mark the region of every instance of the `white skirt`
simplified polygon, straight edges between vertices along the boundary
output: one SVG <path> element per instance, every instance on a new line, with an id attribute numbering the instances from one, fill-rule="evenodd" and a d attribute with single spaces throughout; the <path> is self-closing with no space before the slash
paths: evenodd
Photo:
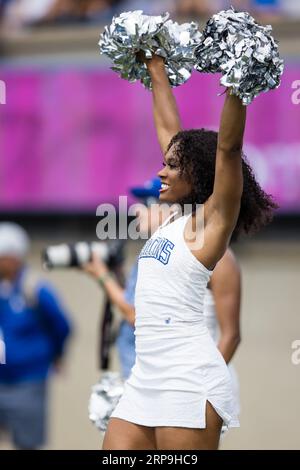
<path id="1" fill-rule="evenodd" d="M 136 361 L 130 376 L 126 382 L 123 394 L 111 417 L 123 419 L 130 422 L 145 426 L 154 427 L 164 426 L 194 428 L 206 428 L 206 404 L 208 400 L 223 420 L 223 427 L 239 427 L 239 423 L 234 400 L 231 377 L 226 364 L 205 326 L 197 324 L 189 327 L 183 326 L 174 330 L 168 330 L 168 336 L 162 334 L 162 330 L 155 328 L 140 328 L 136 334 Z"/>

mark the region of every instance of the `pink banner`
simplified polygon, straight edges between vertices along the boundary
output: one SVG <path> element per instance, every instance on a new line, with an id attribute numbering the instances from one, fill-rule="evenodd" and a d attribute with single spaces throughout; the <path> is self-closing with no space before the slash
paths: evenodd
<path id="1" fill-rule="evenodd" d="M 105 70 L 33 70 L 1 70 L 1 78 L 6 84 L 6 105 L 0 105 L 0 210 L 48 210 L 73 211 L 84 210 L 95 212 L 96 206 L 103 202 L 118 203 L 118 196 L 128 194 L 128 188 L 149 178 L 160 169 L 162 158 L 156 138 L 152 117 L 151 96 L 140 84 L 131 84 L 118 78 L 113 72 Z M 300 211 L 300 103 L 300 92 L 292 88 L 300 78 L 300 64 L 290 64 L 286 69 L 281 87 L 277 90 L 258 97 L 249 108 L 245 148 L 248 158 L 265 190 L 273 195 L 284 211 Z M 204 127 L 218 129 L 223 98 L 216 95 L 220 90 L 217 76 L 195 73 L 189 82 L 175 90 L 184 128 Z"/>

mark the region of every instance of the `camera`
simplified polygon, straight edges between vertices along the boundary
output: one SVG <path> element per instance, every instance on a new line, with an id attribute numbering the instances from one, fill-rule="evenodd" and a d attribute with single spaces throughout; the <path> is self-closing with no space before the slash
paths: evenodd
<path id="1" fill-rule="evenodd" d="M 45 269 L 61 268 L 80 267 L 91 260 L 94 253 L 104 262 L 112 269 L 122 263 L 124 259 L 123 249 L 124 245 L 124 241 L 116 240 L 117 241 L 105 242 L 88 242 L 84 241 L 73 243 L 68 243 L 50 246 L 45 249 L 42 253 L 42 264 Z"/>

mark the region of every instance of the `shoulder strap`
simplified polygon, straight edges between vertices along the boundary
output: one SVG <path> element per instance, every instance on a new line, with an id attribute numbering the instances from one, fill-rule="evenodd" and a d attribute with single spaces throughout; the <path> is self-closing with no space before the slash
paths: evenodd
<path id="1" fill-rule="evenodd" d="M 170 221 L 172 218 L 178 214 L 178 211 L 176 211 L 172 213 L 164 222 L 160 227 L 160 229 L 165 227 Z"/>

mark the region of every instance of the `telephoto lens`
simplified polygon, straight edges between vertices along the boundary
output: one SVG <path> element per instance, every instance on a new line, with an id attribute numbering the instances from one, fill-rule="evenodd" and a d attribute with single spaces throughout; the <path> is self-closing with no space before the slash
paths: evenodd
<path id="1" fill-rule="evenodd" d="M 47 247 L 42 253 L 42 264 L 45 269 L 79 267 L 92 260 L 92 254 L 94 253 L 104 262 L 109 262 L 110 256 L 110 250 L 109 245 L 105 242 L 78 242 L 73 244 L 61 244 Z"/>

